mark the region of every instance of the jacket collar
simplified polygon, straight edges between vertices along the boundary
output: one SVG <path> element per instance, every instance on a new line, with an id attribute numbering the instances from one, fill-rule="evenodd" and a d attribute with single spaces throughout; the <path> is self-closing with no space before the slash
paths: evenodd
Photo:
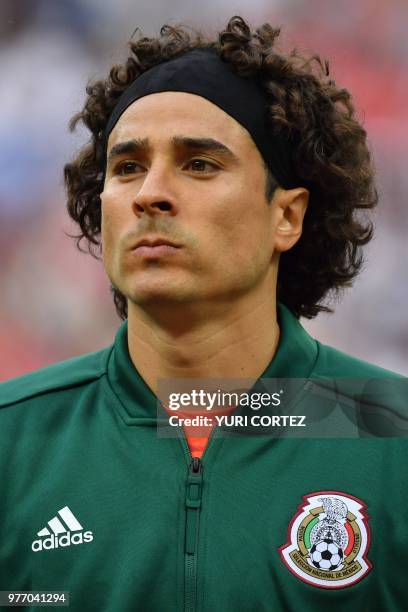
<path id="1" fill-rule="evenodd" d="M 130 425 L 135 424 L 156 425 L 157 399 L 138 372 L 131 360 L 128 347 L 128 325 L 126 320 L 118 330 L 108 364 L 108 379 L 114 393 L 119 400 L 119 406 L 122 418 Z M 278 348 L 272 360 L 260 378 L 271 378 L 280 379 L 289 378 L 304 379 L 311 376 L 318 354 L 317 343 L 305 330 L 288 308 L 282 304 L 278 304 L 278 321 L 280 329 L 280 336 Z"/>

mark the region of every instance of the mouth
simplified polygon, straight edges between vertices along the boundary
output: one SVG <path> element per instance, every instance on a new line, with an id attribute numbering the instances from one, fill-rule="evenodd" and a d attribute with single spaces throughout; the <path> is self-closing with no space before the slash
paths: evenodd
<path id="1" fill-rule="evenodd" d="M 153 259 L 175 254 L 181 247 L 181 245 L 172 242 L 164 238 L 144 238 L 137 243 L 132 249 L 133 254 L 139 257 Z"/>
<path id="2" fill-rule="evenodd" d="M 157 237 L 159 238 L 145 238 L 139 241 L 134 248 L 137 248 L 145 246 L 149 247 L 153 247 L 153 248 L 158 246 L 165 245 L 170 246 L 176 248 L 180 248 L 180 245 L 179 245 L 164 238 L 163 238 Z"/>

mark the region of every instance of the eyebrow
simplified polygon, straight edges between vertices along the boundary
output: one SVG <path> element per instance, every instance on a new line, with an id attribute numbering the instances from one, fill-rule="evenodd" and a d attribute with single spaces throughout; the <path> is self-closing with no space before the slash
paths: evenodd
<path id="1" fill-rule="evenodd" d="M 238 157 L 224 144 L 212 138 L 174 136 L 171 141 L 174 146 L 190 150 L 214 152 L 229 158 L 233 161 L 238 161 Z M 127 141 L 121 142 L 113 146 L 109 153 L 107 160 L 108 165 L 115 157 L 125 155 L 130 155 L 147 151 L 150 147 L 148 139 L 132 139 Z"/>
<path id="2" fill-rule="evenodd" d="M 224 144 L 214 139 L 210 138 L 176 136 L 172 138 L 172 143 L 176 146 L 183 148 L 192 150 L 209 151 L 215 152 L 229 158 L 234 161 L 238 161 L 238 157 Z"/>
<path id="3" fill-rule="evenodd" d="M 132 139 L 127 141 L 121 142 L 113 146 L 108 155 L 107 160 L 108 165 L 112 160 L 113 158 L 118 157 L 124 155 L 128 155 L 134 154 L 138 152 L 145 151 L 149 148 L 148 139 Z"/>

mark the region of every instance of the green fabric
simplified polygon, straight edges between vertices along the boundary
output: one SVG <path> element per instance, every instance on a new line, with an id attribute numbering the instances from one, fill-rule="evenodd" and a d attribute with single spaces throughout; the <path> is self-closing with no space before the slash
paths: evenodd
<path id="1" fill-rule="evenodd" d="M 70 611 L 146 612 L 236 612 L 346 610 L 394 612 L 408 609 L 405 575 L 408 564 L 408 491 L 406 474 L 407 440 L 394 438 L 324 439 L 275 439 L 265 436 L 221 437 L 216 429 L 203 456 L 202 474 L 188 474 L 190 457 L 184 437 L 159 438 L 156 429 L 156 399 L 130 361 L 127 345 L 127 323 L 120 327 L 113 347 L 49 367 L 0 385 L 0 590 L 70 590 Z M 307 584 L 291 573 L 282 561 L 277 549 L 286 543 L 289 524 L 306 494 L 322 491 L 341 491 L 362 500 L 367 506 L 372 539 L 368 557 L 374 569 L 358 583 L 343 589 L 324 589 Z M 280 305 L 278 315 L 281 333 L 278 351 L 262 378 L 380 378 L 398 380 L 398 376 L 329 348 L 313 340 L 285 307 Z M 92 532 L 92 541 L 33 552 L 31 547 L 38 534 L 67 505 L 84 529 L 80 533 Z M 186 532 L 194 555 L 184 554 Z"/>

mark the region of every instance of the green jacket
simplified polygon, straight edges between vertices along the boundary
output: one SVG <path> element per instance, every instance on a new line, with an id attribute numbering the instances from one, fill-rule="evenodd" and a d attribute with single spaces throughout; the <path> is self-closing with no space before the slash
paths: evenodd
<path id="1" fill-rule="evenodd" d="M 406 476 L 407 440 L 402 438 L 381 438 L 369 434 L 325 439 L 263 435 L 222 435 L 219 427 L 213 433 L 202 459 L 192 461 L 184 434 L 171 438 L 157 436 L 156 399 L 133 366 L 127 349 L 127 323 L 122 324 L 112 347 L 48 367 L 0 385 L 0 590 L 70 591 L 70 610 L 93 612 L 245 612 L 345 610 L 394 612 L 408 610 L 408 595 L 405 578 L 408 566 L 408 484 Z M 262 378 L 331 380 L 357 378 L 398 380 L 398 376 L 350 357 L 312 339 L 285 306 L 278 307 L 281 336 L 278 351 Z"/>

